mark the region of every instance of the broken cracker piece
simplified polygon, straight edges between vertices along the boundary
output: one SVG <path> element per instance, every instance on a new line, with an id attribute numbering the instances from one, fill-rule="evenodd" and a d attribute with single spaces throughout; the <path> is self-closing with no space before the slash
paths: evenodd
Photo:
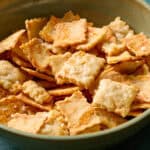
<path id="1" fill-rule="evenodd" d="M 55 79 L 52 77 L 45 74 L 39 72 L 35 70 L 29 68 L 21 67 L 22 70 L 28 73 L 28 74 L 41 79 L 47 80 L 47 81 L 55 83 Z"/>
<path id="2" fill-rule="evenodd" d="M 94 96 L 93 103 L 93 105 L 100 107 L 100 108 L 108 110 L 109 112 L 113 112 L 123 117 L 126 117 L 130 111 L 130 108 L 132 103 L 136 96 L 137 92 L 137 88 L 133 87 L 135 86 L 130 86 L 123 83 L 118 82 L 110 80 L 111 79 L 104 79 L 99 82 L 99 86 Z"/>
<path id="3" fill-rule="evenodd" d="M 38 133 L 40 129 L 44 123 L 47 118 L 47 116 L 48 116 L 46 112 L 39 112 L 34 115 L 20 114 L 18 113 L 13 115 L 11 120 L 8 123 L 8 127 L 14 128 L 18 130 L 20 130 L 26 132 L 32 133 L 34 134 Z"/>
<path id="4" fill-rule="evenodd" d="M 19 91 L 20 89 L 20 84 L 26 80 L 26 76 L 17 68 L 14 66 L 8 61 L 4 60 L 0 60 L 0 84 L 2 87 L 10 92 L 15 93 Z"/>
<path id="5" fill-rule="evenodd" d="M 51 104 L 47 105 L 42 105 L 36 102 L 32 99 L 25 95 L 26 94 L 20 93 L 22 94 L 17 95 L 16 98 L 21 101 L 30 106 L 32 106 L 43 111 L 50 111 L 51 109 Z"/>
<path id="6" fill-rule="evenodd" d="M 66 88 L 62 88 L 52 89 L 48 91 L 49 94 L 53 96 L 58 96 L 71 95 L 75 92 L 79 90 L 79 87 L 68 87 Z"/>
<path id="7" fill-rule="evenodd" d="M 88 51 L 92 49 L 93 48 L 103 40 L 106 32 L 105 28 L 88 27 L 88 39 L 86 43 L 80 44 L 76 46 L 76 49 L 79 50 Z"/>
<path id="8" fill-rule="evenodd" d="M 23 93 L 27 95 L 31 98 L 35 100 L 35 102 L 40 103 L 38 104 L 49 103 L 52 99 L 52 97 L 50 95 L 43 87 L 39 86 L 36 82 L 32 80 L 27 80 L 29 81 L 24 82 L 22 86 L 22 89 Z"/>
<path id="9" fill-rule="evenodd" d="M 86 42 L 87 23 L 86 19 L 80 19 L 80 20 L 69 22 L 64 22 L 56 24 L 55 28 L 54 37 L 54 46 L 57 47 L 66 47 L 71 46 L 85 42 Z"/>
<path id="10" fill-rule="evenodd" d="M 40 129 L 39 133 L 41 134 L 55 136 L 69 135 L 69 131 L 67 127 L 67 124 L 63 115 L 58 111 L 54 109 L 52 110 L 48 113 L 48 117 L 41 129 Z"/>
<path id="11" fill-rule="evenodd" d="M 39 37 L 39 33 L 46 24 L 47 22 L 47 18 L 36 18 L 32 19 L 28 20 L 28 18 L 25 22 L 25 24 L 27 31 L 29 41 L 30 40 L 33 38 L 37 37 L 38 38 Z"/>
<path id="12" fill-rule="evenodd" d="M 93 107 L 87 102 L 85 98 L 82 94 L 81 92 L 77 91 L 72 96 L 65 98 L 65 100 L 64 101 L 60 101 L 56 102 L 56 107 L 57 105 L 58 110 L 60 110 L 67 120 L 68 122 L 68 126 L 70 130 L 70 135 L 74 135 L 84 131 L 85 130 L 91 128 L 96 125 L 100 124 L 100 121 L 98 116 L 97 116 L 95 111 Z"/>
<path id="13" fill-rule="evenodd" d="M 0 54 L 8 50 L 10 50 L 15 47 L 17 43 L 20 38 L 20 35 L 21 37 L 23 33 L 24 35 L 25 31 L 26 30 L 22 29 L 20 30 L 19 30 L 8 37 L 0 42 Z"/>
<path id="14" fill-rule="evenodd" d="M 91 54 L 86 53 L 82 51 L 80 51 L 75 53 L 74 53 L 65 63 L 62 67 L 60 71 L 58 73 L 56 77 L 58 84 L 69 83 L 73 83 L 81 87 L 81 88 L 85 88 L 88 89 L 89 87 L 95 79 L 98 74 L 103 67 L 105 62 L 106 61 L 102 58 L 97 57 Z"/>
<path id="15" fill-rule="evenodd" d="M 47 43 L 44 43 L 41 39 L 35 38 L 33 38 L 33 39 L 26 43 L 21 46 L 21 49 L 23 49 L 23 51 L 27 56 L 30 63 L 31 61 L 31 64 L 39 70 L 42 71 L 46 71 L 49 61 L 48 63 L 49 56 L 51 55 L 50 49 L 51 51 L 51 45 Z"/>
<path id="16" fill-rule="evenodd" d="M 150 109 L 150 103 L 148 102 L 149 103 L 145 102 L 141 103 L 143 102 L 138 102 L 134 101 L 136 102 L 132 104 L 132 106 L 131 110 L 133 111 L 133 110 L 146 109 Z"/>
<path id="17" fill-rule="evenodd" d="M 126 39 L 126 43 L 127 47 L 131 53 L 133 53 L 135 56 L 140 57 L 146 56 L 150 55 L 150 39 L 149 39 L 142 33 L 136 35 L 129 37 L 131 38 Z"/>
<path id="18" fill-rule="evenodd" d="M 108 56 L 106 57 L 108 65 L 109 64 L 118 64 L 116 63 L 127 61 L 133 60 L 137 59 L 128 52 L 129 51 L 124 51 L 124 52 L 116 56 Z"/>

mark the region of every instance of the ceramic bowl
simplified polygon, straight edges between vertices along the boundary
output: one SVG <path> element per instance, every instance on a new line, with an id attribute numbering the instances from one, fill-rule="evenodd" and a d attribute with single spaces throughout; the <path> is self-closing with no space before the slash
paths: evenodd
<path id="1" fill-rule="evenodd" d="M 135 31 L 139 32 L 143 32 L 148 35 L 150 35 L 150 7 L 142 0 L 80 0 L 10 0 L 0 0 L 0 39 L 6 36 L 14 31 L 23 27 L 25 19 L 34 17 L 43 16 L 49 16 L 53 14 L 58 16 L 62 16 L 66 11 L 71 10 L 78 13 L 83 17 L 87 17 L 90 21 L 94 22 L 97 26 L 101 26 L 107 24 L 117 16 L 121 16 Z M 88 134 L 76 136 L 66 137 L 68 136 L 56 137 L 39 135 L 35 135 L 26 133 L 5 127 L 0 124 L 0 134 L 1 138 L 7 140 L 8 144 L 12 144 L 23 149 L 36 149 L 45 150 L 49 149 L 54 150 L 76 150 L 82 149 L 84 150 L 93 149 L 91 150 L 100 148 L 101 150 L 107 147 L 118 143 L 126 139 L 139 131 L 143 127 L 150 122 L 150 110 L 146 110 L 142 115 L 115 128 L 104 131 Z"/>

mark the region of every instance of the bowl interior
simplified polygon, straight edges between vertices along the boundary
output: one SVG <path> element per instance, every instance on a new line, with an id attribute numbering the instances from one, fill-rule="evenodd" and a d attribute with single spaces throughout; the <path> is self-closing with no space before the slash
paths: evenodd
<path id="1" fill-rule="evenodd" d="M 70 10 L 80 14 L 82 17 L 86 17 L 90 21 L 94 22 L 96 26 L 101 26 L 107 24 L 117 16 L 121 16 L 121 18 L 127 22 L 131 27 L 135 29 L 136 32 L 143 32 L 148 35 L 150 36 L 150 9 L 148 8 L 144 5 L 135 0 L 110 0 L 112 1 L 104 0 L 62 0 L 37 0 L 39 1 L 31 0 L 12 0 L 12 2 L 8 3 L 1 3 L 0 1 L 0 19 L 1 17 L 0 24 L 0 39 L 15 31 L 16 30 L 24 27 L 24 20 L 28 18 L 38 17 L 45 16 L 55 15 L 58 16 L 63 16 L 64 13 Z M 137 123 L 135 122 L 141 120 L 136 118 L 136 120 L 127 125 L 130 125 Z M 150 115 L 150 111 L 148 111 L 145 115 L 147 117 L 149 113 Z M 144 119 L 144 115 L 140 117 Z M 113 131 L 117 131 L 117 127 L 116 129 Z M 107 131 L 103 132 L 107 134 Z M 124 128 L 126 125 L 123 125 Z M 20 133 L 19 131 L 16 132 Z M 32 136 L 35 137 L 37 136 Z"/>
<path id="2" fill-rule="evenodd" d="M 95 23 L 95 25 L 100 26 L 107 24 L 117 16 L 120 16 L 131 25 L 131 27 L 135 29 L 138 32 L 143 32 L 147 34 L 148 35 L 150 35 L 150 30 L 149 26 L 150 22 L 150 14 L 148 10 L 149 9 L 145 9 L 144 5 L 140 4 L 137 0 L 113 0 L 109 1 L 105 0 L 71 0 L 36 0 L 38 1 L 32 0 L 14 0 L 7 2 L 9 0 L 1 0 L 0 5 L 0 19 L 1 17 L 0 24 L 0 39 L 4 37 L 14 31 L 23 27 L 24 27 L 24 19 L 29 18 L 43 16 L 49 16 L 53 14 L 57 16 L 62 16 L 66 11 L 71 10 L 75 12 L 80 14 L 83 17 L 87 17 L 89 21 L 91 21 Z"/>

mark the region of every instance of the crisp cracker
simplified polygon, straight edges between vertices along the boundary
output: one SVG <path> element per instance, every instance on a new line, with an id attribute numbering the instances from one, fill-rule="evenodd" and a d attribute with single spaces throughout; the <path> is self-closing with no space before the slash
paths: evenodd
<path id="1" fill-rule="evenodd" d="M 139 60 L 135 61 L 127 61 L 116 64 L 112 66 L 113 70 L 117 71 L 124 74 L 129 74 L 133 73 L 140 67 L 144 64 L 144 60 Z"/>
<path id="2" fill-rule="evenodd" d="M 26 30 L 22 29 L 20 30 L 19 30 L 11 35 L 9 36 L 5 39 L 0 42 L 0 53 L 2 53 L 8 50 L 10 50 L 15 47 L 17 43 L 20 38 L 20 35 L 21 37 L 23 33 L 24 35 L 25 31 Z"/>
<path id="3" fill-rule="evenodd" d="M 40 130 L 39 134 L 40 133 L 41 134 L 55 136 L 69 135 L 69 131 L 67 127 L 67 124 L 63 115 L 58 111 L 54 109 L 52 110 L 48 113 L 48 117 L 45 123 Z"/>
<path id="4" fill-rule="evenodd" d="M 143 102 L 138 102 L 134 101 L 136 102 L 132 104 L 132 106 L 131 110 L 133 111 L 133 110 L 146 109 L 150 109 L 150 103 L 148 102 L 149 103 L 145 102 L 141 103 Z"/>
<path id="5" fill-rule="evenodd" d="M 12 53 L 11 54 L 11 58 L 12 60 L 16 65 L 28 68 L 32 68 L 32 66 L 29 62 L 24 60 L 17 55 L 18 54 Z"/>
<path id="6" fill-rule="evenodd" d="M 40 39 L 36 38 L 33 38 L 33 39 L 26 43 L 21 46 L 21 48 L 23 51 L 27 56 L 30 63 L 37 69 L 44 72 L 45 70 L 45 73 L 49 62 L 48 60 L 51 55 L 51 51 L 50 53 L 51 48 L 51 44 L 45 43 Z"/>
<path id="7" fill-rule="evenodd" d="M 63 22 L 71 22 L 77 20 L 81 19 L 79 18 L 81 17 L 77 14 L 75 14 L 71 11 L 67 11 L 69 12 L 65 13 L 63 18 L 62 19 Z"/>
<path id="8" fill-rule="evenodd" d="M 47 116 L 47 113 L 43 112 L 38 112 L 40 113 L 36 113 L 35 115 L 19 114 L 19 113 L 13 115 L 11 120 L 8 123 L 8 127 L 14 128 L 18 130 L 20 130 L 26 132 L 32 133 L 34 134 L 38 133 L 40 129 L 44 123 L 47 118 L 48 114 Z"/>
<path id="9" fill-rule="evenodd" d="M 143 110 L 135 110 L 130 112 L 129 112 L 128 116 L 131 117 L 137 117 L 141 115 L 142 113 L 143 115 Z"/>
<path id="10" fill-rule="evenodd" d="M 135 98 L 137 93 L 137 89 L 133 86 L 126 85 L 126 84 L 110 80 L 111 79 L 104 79 L 100 81 L 99 86 L 95 93 L 93 101 L 93 105 L 95 105 L 99 107 L 107 110 L 111 112 L 113 112 L 123 117 L 127 116 L 130 110 L 131 105 Z"/>
<path id="11" fill-rule="evenodd" d="M 117 126 L 121 124 L 126 122 L 127 120 L 115 114 L 99 108 L 95 108 L 98 116 L 100 117 L 101 123 L 102 124 L 106 126 L 108 128 L 112 128 Z"/>
<path id="12" fill-rule="evenodd" d="M 12 114 L 19 113 L 28 113 L 26 114 L 31 113 L 29 114 L 36 113 L 34 112 L 38 110 L 33 108 L 33 107 L 25 105 L 24 102 L 21 101 L 16 98 L 16 96 L 12 95 L 8 95 L 7 97 L 7 94 L 4 98 L 0 99 L 0 123 L 4 124 L 8 122 L 11 117 Z"/>
<path id="13" fill-rule="evenodd" d="M 63 101 L 60 101 L 56 103 L 58 110 L 60 110 L 67 120 L 68 122 L 68 126 L 70 130 L 70 135 L 74 135 L 79 133 L 94 126 L 99 124 L 100 122 L 99 118 L 96 114 L 94 108 L 87 102 L 85 98 L 82 94 L 81 92 L 77 91 L 72 96 L 68 97 Z"/>
<path id="14" fill-rule="evenodd" d="M 49 90 L 48 93 L 53 96 L 60 96 L 71 95 L 75 92 L 79 90 L 79 87 L 75 87 L 77 86 L 73 87 L 61 88 L 53 89 Z"/>
<path id="15" fill-rule="evenodd" d="M 56 76 L 59 71 L 60 71 L 62 67 L 65 63 L 71 56 L 71 54 L 72 53 L 68 52 L 67 53 L 55 55 L 50 56 L 49 59 L 49 67 L 51 70 L 52 75 Z"/>
<path id="16" fill-rule="evenodd" d="M 40 80 L 36 80 L 36 83 L 40 86 L 46 89 L 50 89 L 58 87 L 58 85 L 54 82 L 50 82 L 46 80 L 44 80 L 38 79 Z"/>
<path id="17" fill-rule="evenodd" d="M 118 64 L 116 63 L 127 61 L 133 60 L 137 59 L 128 52 L 129 51 L 125 51 L 120 54 L 116 56 L 108 56 L 106 57 L 108 65 L 109 64 Z"/>
<path id="18" fill-rule="evenodd" d="M 89 27 L 88 28 L 88 34 L 87 38 L 88 38 L 86 43 L 80 44 L 76 46 L 76 49 L 79 50 L 88 51 L 95 47 L 95 46 L 103 41 L 106 33 L 106 29 L 104 28 Z"/>
<path id="19" fill-rule="evenodd" d="M 25 24 L 28 36 L 28 39 L 31 40 L 33 38 L 38 37 L 39 39 L 39 33 L 46 24 L 47 22 L 47 18 L 36 18 L 32 19 L 28 20 L 29 19 L 25 20 Z"/>
<path id="20" fill-rule="evenodd" d="M 107 26 L 110 28 L 117 39 L 119 41 L 120 41 L 125 38 L 131 37 L 134 33 L 134 31 L 130 29 L 129 25 L 125 22 L 123 20 L 122 21 L 120 17 L 116 17 L 114 21 L 113 21 Z"/>
<path id="21" fill-rule="evenodd" d="M 60 22 L 61 22 L 60 19 L 55 17 L 56 16 L 51 16 L 51 17 L 48 22 L 43 28 L 40 32 L 39 34 L 42 39 L 48 42 L 53 42 L 54 38 L 55 25 Z"/>
<path id="22" fill-rule="evenodd" d="M 138 91 L 136 98 L 138 101 L 144 102 L 148 102 L 149 104 L 150 100 L 150 91 L 149 93 L 150 89 L 150 85 L 149 87 L 150 83 L 150 75 L 145 75 L 143 76 L 138 76 L 134 77 L 136 76 L 131 77 L 129 82 L 134 85 L 139 89 L 139 93 Z"/>
<path id="23" fill-rule="evenodd" d="M 52 97 L 50 95 L 43 87 L 39 86 L 36 82 L 32 80 L 27 80 L 29 81 L 24 82 L 22 86 L 22 89 L 23 93 L 27 95 L 34 100 L 36 100 L 34 101 L 40 104 L 47 103 L 49 103 L 52 99 Z"/>
<path id="24" fill-rule="evenodd" d="M 73 83 L 81 87 L 88 89 L 89 87 L 95 79 L 98 74 L 103 67 L 105 62 L 106 61 L 102 58 L 97 57 L 91 54 L 86 53 L 81 51 L 74 53 L 63 66 L 56 76 L 56 81 L 57 79 L 58 84 L 69 83 Z"/>
<path id="25" fill-rule="evenodd" d="M 47 105 L 42 105 L 38 103 L 37 103 L 32 99 L 25 95 L 21 93 L 22 94 L 17 95 L 16 98 L 21 101 L 30 106 L 32 106 L 43 111 L 50 111 L 51 109 L 51 104 Z"/>
<path id="26" fill-rule="evenodd" d="M 136 35 L 129 37 L 131 38 L 126 39 L 126 43 L 127 47 L 131 53 L 133 53 L 135 56 L 140 57 L 146 56 L 150 55 L 150 39 L 149 39 L 142 33 Z"/>
<path id="27" fill-rule="evenodd" d="M 11 92 L 16 93 L 19 89 L 20 91 L 19 85 L 20 87 L 20 84 L 26 80 L 26 76 L 17 68 L 14 66 L 8 61 L 4 60 L 0 60 L 0 85 L 5 89 Z"/>
<path id="28" fill-rule="evenodd" d="M 50 76 L 39 72 L 35 70 L 29 68 L 21 67 L 22 70 L 28 73 L 28 74 L 41 79 L 46 80 L 50 82 L 53 82 L 54 84 L 55 80 L 54 78 Z"/>
<path id="29" fill-rule="evenodd" d="M 64 22 L 56 24 L 55 28 L 54 37 L 54 46 L 57 47 L 66 47 L 71 46 L 85 42 L 86 42 L 86 36 L 87 28 L 87 24 L 86 19 L 80 19 L 80 20 L 69 22 Z"/>

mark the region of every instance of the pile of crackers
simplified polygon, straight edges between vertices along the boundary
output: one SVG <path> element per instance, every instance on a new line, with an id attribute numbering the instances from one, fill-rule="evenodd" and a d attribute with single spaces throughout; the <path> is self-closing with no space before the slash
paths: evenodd
<path id="1" fill-rule="evenodd" d="M 54 16 L 47 18 L 36 18 L 25 20 L 25 29 L 19 30 L 0 42 L 0 123 L 9 127 L 35 134 L 41 134 L 53 136 L 72 135 L 76 135 L 100 131 L 115 127 L 129 120 L 142 114 L 145 110 L 150 108 L 150 39 L 142 33 L 136 34 L 127 24 L 118 17 L 109 24 L 102 27 L 95 27 L 92 22 L 88 22 L 86 18 L 81 18 L 78 14 L 74 14 L 69 10 L 62 19 Z"/>

